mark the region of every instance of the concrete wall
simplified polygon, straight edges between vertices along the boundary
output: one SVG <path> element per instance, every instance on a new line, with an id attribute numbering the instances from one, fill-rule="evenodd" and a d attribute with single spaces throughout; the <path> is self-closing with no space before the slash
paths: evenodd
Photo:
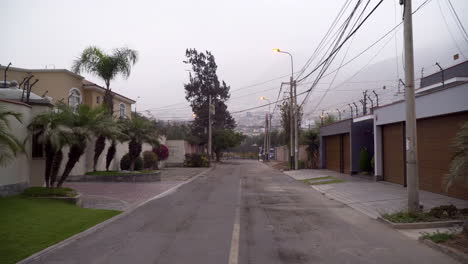
<path id="1" fill-rule="evenodd" d="M 466 61 L 448 68 L 444 69 L 444 80 L 447 80 L 456 77 L 468 77 L 468 61 Z M 421 79 L 421 88 L 434 84 L 443 82 L 442 81 L 442 72 L 439 71 L 439 72 L 429 75 Z M 443 64 L 442 67 L 444 67 Z"/>
<path id="2" fill-rule="evenodd" d="M 167 140 L 166 143 L 167 148 L 168 146 L 169 152 L 169 156 L 167 160 L 166 161 L 167 166 L 183 165 L 185 159 L 186 149 L 186 141 L 184 140 Z"/>
<path id="3" fill-rule="evenodd" d="M 276 160 L 278 161 L 285 162 L 289 162 L 290 158 L 289 151 L 289 149 L 287 145 L 282 145 L 284 146 L 276 147 L 275 148 L 276 156 Z M 306 161 L 308 160 L 308 155 L 306 150 L 307 146 L 305 145 L 300 145 L 299 148 L 299 159 L 297 160 Z"/>
<path id="4" fill-rule="evenodd" d="M 468 105 L 467 101 L 468 95 L 468 83 L 466 83 L 455 87 L 419 96 L 416 97 L 416 115 L 418 119 L 423 118 L 459 112 L 466 111 L 468 110 Z M 376 126 L 404 121 L 406 108 L 404 101 L 392 104 L 374 109 L 375 124 Z"/>
<path id="5" fill-rule="evenodd" d="M 22 114 L 22 124 L 13 118 L 9 118 L 10 122 L 10 132 L 14 134 L 18 140 L 25 143 L 25 153 L 19 153 L 10 163 L 5 166 L 0 166 L 0 196 L 8 195 L 20 192 L 25 188 L 31 185 L 41 185 L 43 181 L 43 174 L 45 166 L 44 159 L 40 159 L 32 158 L 32 145 L 31 134 L 27 127 L 30 123 L 33 117 L 42 112 L 49 111 L 50 107 L 46 106 L 36 105 L 32 106 L 19 102 L 15 102 L 3 100 L 0 99 L 0 106 L 1 106 L 8 110 L 17 112 Z"/>

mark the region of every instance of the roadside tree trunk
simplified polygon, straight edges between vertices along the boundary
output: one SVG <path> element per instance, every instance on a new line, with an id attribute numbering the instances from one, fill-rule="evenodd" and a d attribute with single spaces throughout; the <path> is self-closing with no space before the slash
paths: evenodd
<path id="1" fill-rule="evenodd" d="M 57 185 L 57 187 L 61 187 L 70 173 L 73 168 L 79 160 L 82 155 L 85 151 L 86 145 L 82 145 L 74 144 L 70 147 L 70 150 L 68 154 L 68 160 L 65 167 L 64 171 Z"/>
<path id="2" fill-rule="evenodd" d="M 130 171 L 134 171 L 135 167 L 135 162 L 139 155 L 140 155 L 142 148 L 142 143 L 138 142 L 134 140 L 131 140 L 129 143 L 129 149 L 130 167 Z"/>
<path id="3" fill-rule="evenodd" d="M 48 139 L 45 144 L 45 159 L 46 157 L 45 164 L 45 174 L 44 176 L 47 188 L 51 187 L 50 181 L 50 177 L 52 165 L 55 153 L 55 152 L 53 149 L 51 142 Z"/>
<path id="4" fill-rule="evenodd" d="M 58 173 L 63 159 L 63 153 L 62 149 L 60 149 L 55 153 L 51 168 L 50 175 L 50 186 L 53 187 L 57 178 Z"/>
<path id="5" fill-rule="evenodd" d="M 106 143 L 106 139 L 104 136 L 100 135 L 101 136 L 97 137 L 95 144 L 94 152 L 93 167 L 93 171 L 96 171 L 97 166 L 99 159 L 100 156 L 104 150 Z"/>
<path id="6" fill-rule="evenodd" d="M 114 158 L 116 151 L 116 144 L 115 140 L 113 140 L 107 152 L 106 159 L 106 171 L 109 171 L 109 168 L 111 163 Z"/>

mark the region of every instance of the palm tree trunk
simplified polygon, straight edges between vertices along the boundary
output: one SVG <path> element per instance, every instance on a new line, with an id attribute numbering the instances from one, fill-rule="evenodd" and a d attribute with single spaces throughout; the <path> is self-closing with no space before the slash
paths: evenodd
<path id="1" fill-rule="evenodd" d="M 97 164 L 100 156 L 104 150 L 106 143 L 106 138 L 103 136 L 101 135 L 96 139 L 94 153 L 93 166 L 93 170 L 96 171 Z"/>
<path id="2" fill-rule="evenodd" d="M 55 153 L 53 149 L 53 147 L 50 141 L 48 139 L 45 144 L 45 156 L 46 160 L 45 163 L 45 173 L 44 177 L 46 184 L 46 186 L 47 188 L 51 187 L 50 182 L 50 177 L 52 165 Z"/>
<path id="3" fill-rule="evenodd" d="M 63 159 L 63 153 L 62 149 L 59 149 L 55 154 L 52 164 L 51 172 L 50 173 L 50 186 L 53 187 L 57 178 L 58 173 Z"/>
<path id="4" fill-rule="evenodd" d="M 70 148 L 70 150 L 68 154 L 68 160 L 65 167 L 64 171 L 57 185 L 57 187 L 61 187 L 70 173 L 73 168 L 79 160 L 80 158 L 84 152 L 86 146 L 79 145 L 77 144 L 73 144 Z"/>
<path id="5" fill-rule="evenodd" d="M 109 167 L 111 163 L 111 162 L 114 158 L 116 151 L 116 144 L 115 140 L 113 140 L 107 152 L 106 159 L 106 170 L 109 171 Z"/>
<path id="6" fill-rule="evenodd" d="M 131 140 L 129 143 L 129 149 L 130 167 L 130 171 L 133 171 L 135 168 L 135 162 L 139 155 L 140 155 L 142 148 L 142 143 L 140 143 L 134 140 Z"/>
<path id="7" fill-rule="evenodd" d="M 108 85 L 107 86 L 107 90 L 106 88 L 105 93 L 103 98 L 103 102 L 106 107 L 108 110 L 110 115 L 113 115 L 113 96 L 111 91 Z"/>

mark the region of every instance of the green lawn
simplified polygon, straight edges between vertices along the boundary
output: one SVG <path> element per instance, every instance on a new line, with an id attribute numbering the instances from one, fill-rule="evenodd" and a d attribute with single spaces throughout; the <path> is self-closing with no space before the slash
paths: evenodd
<path id="1" fill-rule="evenodd" d="M 81 208 L 65 202 L 50 199 L 30 198 L 20 195 L 0 199 L 0 263 L 14 263 L 31 255 L 34 253 L 50 246 L 99 223 L 120 213 L 119 211 L 91 209 Z"/>

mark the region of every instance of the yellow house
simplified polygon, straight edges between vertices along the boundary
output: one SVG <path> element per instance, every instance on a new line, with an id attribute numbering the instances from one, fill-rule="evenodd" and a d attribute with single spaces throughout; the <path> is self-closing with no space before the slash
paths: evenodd
<path id="1" fill-rule="evenodd" d="M 84 77 L 65 69 L 29 69 L 10 67 L 6 74 L 6 80 L 9 82 L 15 81 L 19 83 L 31 76 L 33 76 L 30 80 L 31 84 L 37 80 L 39 81 L 31 87 L 31 92 L 43 97 L 49 98 L 54 105 L 60 101 L 73 106 L 83 103 L 93 107 L 102 104 L 103 96 L 105 92 L 105 88 L 84 79 Z M 114 100 L 114 116 L 119 117 L 130 117 L 131 111 L 131 106 L 135 101 L 118 93 L 112 92 Z M 4 72 L 5 67 L 0 65 L 0 72 Z"/>
<path id="2" fill-rule="evenodd" d="M 6 73 L 7 86 L 0 85 L 0 106 L 23 114 L 23 123 L 12 121 L 12 131 L 22 139 L 27 139 L 27 149 L 26 154 L 20 155 L 10 164 L 5 167 L 0 167 L 0 196 L 21 192 L 26 186 L 41 186 L 44 182 L 43 176 L 45 156 L 42 150 L 42 144 L 28 131 L 27 126 L 34 116 L 44 111 L 50 111 L 53 105 L 61 101 L 71 106 L 75 106 L 79 104 L 86 104 L 94 107 L 102 104 L 105 88 L 86 80 L 81 76 L 65 69 L 29 69 L 10 67 Z M 93 169 L 94 138 L 87 142 L 86 151 L 72 171 L 70 175 L 81 175 Z M 136 101 L 117 93 L 113 92 L 114 117 L 131 117 L 131 106 Z M 124 154 L 128 152 L 128 142 L 117 143 L 115 157 L 111 164 L 111 170 L 119 170 L 120 160 Z M 18 89 L 18 85 L 31 76 L 29 83 L 32 84 L 30 98 L 31 100 L 27 103 L 22 100 L 22 90 Z M 106 148 L 98 161 L 97 170 L 105 170 L 105 158 L 110 142 L 106 141 Z M 4 81 L 2 77 L 6 67 L 0 65 L 0 82 Z M 150 150 L 153 148 L 148 144 L 143 144 L 143 150 Z M 62 172 L 66 161 L 64 158 L 61 170 Z M 64 148 L 66 158 L 68 148 Z"/>

